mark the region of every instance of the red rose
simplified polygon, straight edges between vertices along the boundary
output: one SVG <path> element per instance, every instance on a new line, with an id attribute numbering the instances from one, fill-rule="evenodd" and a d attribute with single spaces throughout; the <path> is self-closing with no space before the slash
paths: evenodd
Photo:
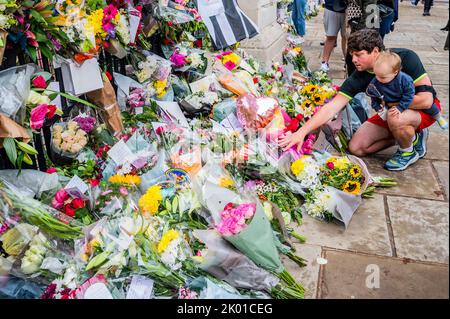
<path id="1" fill-rule="evenodd" d="M 65 204 L 64 210 L 64 214 L 65 214 L 70 217 L 75 217 L 76 211 L 74 208 L 72 208 L 70 204 L 66 205 Z"/>
<path id="2" fill-rule="evenodd" d="M 194 43 L 194 44 L 197 48 L 201 48 L 203 46 L 203 42 L 202 39 L 197 39 Z"/>
<path id="3" fill-rule="evenodd" d="M 168 26 L 171 27 L 173 26 L 173 22 L 172 21 L 168 21 Z"/>
<path id="4" fill-rule="evenodd" d="M 57 172 L 57 169 L 55 168 L 48 168 L 46 172 L 50 174 L 52 174 Z"/>
<path id="5" fill-rule="evenodd" d="M 298 114 L 295 118 L 299 121 L 302 121 L 304 117 L 302 114 Z"/>
<path id="6" fill-rule="evenodd" d="M 258 84 L 259 83 L 259 79 L 255 77 L 254 79 L 253 77 L 253 80 L 254 84 Z"/>
<path id="7" fill-rule="evenodd" d="M 333 170 L 335 167 L 334 163 L 333 162 L 329 162 L 325 165 L 327 165 L 327 167 Z"/>
<path id="8" fill-rule="evenodd" d="M 48 111 L 47 116 L 49 119 L 53 118 L 53 117 L 55 114 L 57 109 L 56 105 L 48 105 Z"/>
<path id="9" fill-rule="evenodd" d="M 46 81 L 43 76 L 40 75 L 36 77 L 32 80 L 32 83 L 33 87 L 41 89 L 45 89 L 47 87 L 46 82 Z"/>
<path id="10" fill-rule="evenodd" d="M 78 209 L 83 208 L 85 207 L 85 203 L 82 199 L 78 198 L 76 198 L 72 201 L 71 205 L 74 209 Z"/>
<path id="11" fill-rule="evenodd" d="M 96 179 L 91 179 L 89 182 L 92 187 L 95 187 L 99 185 L 100 183 L 100 181 Z"/>

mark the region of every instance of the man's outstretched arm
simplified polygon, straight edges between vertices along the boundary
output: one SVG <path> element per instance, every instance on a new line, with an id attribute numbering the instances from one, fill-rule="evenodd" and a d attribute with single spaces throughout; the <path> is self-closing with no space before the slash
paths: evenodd
<path id="1" fill-rule="evenodd" d="M 284 150 L 288 150 L 295 145 L 297 145 L 297 149 L 301 150 L 304 140 L 308 134 L 322 126 L 327 123 L 348 104 L 349 100 L 346 96 L 339 94 L 334 97 L 334 99 L 323 106 L 318 113 L 317 113 L 308 121 L 298 131 L 291 135 L 282 137 L 279 144 Z"/>

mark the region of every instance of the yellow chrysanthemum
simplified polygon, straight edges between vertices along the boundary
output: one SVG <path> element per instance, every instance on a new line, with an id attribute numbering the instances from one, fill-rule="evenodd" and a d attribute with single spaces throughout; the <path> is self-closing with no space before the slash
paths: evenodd
<path id="1" fill-rule="evenodd" d="M 104 15 L 103 9 L 99 9 L 94 11 L 87 17 L 87 23 L 88 21 L 86 28 L 93 28 L 95 36 L 99 36 L 104 39 L 107 35 L 106 31 L 102 28 L 102 22 Z"/>
<path id="2" fill-rule="evenodd" d="M 140 177 L 135 175 L 131 175 L 127 174 L 128 175 L 122 175 L 116 174 L 118 175 L 111 176 L 108 180 L 109 182 L 113 184 L 117 184 L 129 186 L 136 185 L 140 185 L 141 181 Z"/>
<path id="3" fill-rule="evenodd" d="M 292 49 L 294 51 L 298 53 L 301 53 L 302 51 L 301 47 L 296 47 Z"/>
<path id="4" fill-rule="evenodd" d="M 230 61 L 234 63 L 236 65 L 238 65 L 240 57 L 234 53 L 231 53 L 231 54 L 222 57 L 222 63 L 225 64 Z"/>
<path id="5" fill-rule="evenodd" d="M 157 97 L 160 98 L 162 98 L 166 93 L 167 80 L 165 81 L 161 81 L 159 80 L 154 83 L 154 87 L 157 93 Z"/>
<path id="6" fill-rule="evenodd" d="M 343 191 L 350 194 L 359 195 L 361 191 L 361 185 L 359 182 L 353 181 L 348 181 L 344 184 Z"/>
<path id="7" fill-rule="evenodd" d="M 165 233 L 158 244 L 157 249 L 158 253 L 161 253 L 165 251 L 171 242 L 179 237 L 179 233 L 175 230 L 171 229 Z"/>
<path id="8" fill-rule="evenodd" d="M 307 156 L 303 156 L 301 159 L 294 161 L 291 165 L 291 172 L 296 176 L 298 176 L 304 169 L 306 164 L 304 160 L 305 160 Z"/>
<path id="9" fill-rule="evenodd" d="M 348 158 L 346 157 L 342 157 L 338 159 L 334 162 L 336 168 L 338 168 L 340 170 L 344 170 L 347 166 L 347 165 L 351 164 Z"/>
<path id="10" fill-rule="evenodd" d="M 356 165 L 354 166 L 350 169 L 350 174 L 353 178 L 357 178 L 361 176 L 362 175 L 362 171 L 360 167 Z"/>
<path id="11" fill-rule="evenodd" d="M 149 213 L 153 215 L 154 215 L 158 212 L 160 204 L 163 198 L 162 199 L 161 187 L 157 185 L 154 185 L 147 190 L 146 194 L 143 195 L 140 199 L 138 204 L 141 209 L 143 213 Z"/>
<path id="12" fill-rule="evenodd" d="M 228 177 L 221 177 L 219 181 L 219 186 L 222 187 L 226 188 L 233 187 L 234 185 L 234 184 L 233 180 Z"/>

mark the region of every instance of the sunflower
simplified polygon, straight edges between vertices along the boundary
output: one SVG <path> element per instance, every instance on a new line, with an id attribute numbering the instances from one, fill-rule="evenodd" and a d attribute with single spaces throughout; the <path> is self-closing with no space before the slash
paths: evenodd
<path id="1" fill-rule="evenodd" d="M 307 98 L 304 102 L 303 100 L 302 106 L 301 104 L 302 109 L 306 110 L 307 108 L 308 110 L 313 108 L 314 106 L 314 102 L 308 99 Z"/>
<path id="2" fill-rule="evenodd" d="M 317 93 L 313 95 L 312 99 L 316 105 L 321 105 L 325 102 L 326 98 L 325 94 Z"/>
<path id="3" fill-rule="evenodd" d="M 305 86 L 304 86 L 301 92 L 302 95 L 312 95 L 316 93 L 319 89 L 319 87 L 317 85 L 309 84 Z"/>
<path id="4" fill-rule="evenodd" d="M 348 181 L 344 184 L 343 191 L 350 194 L 359 195 L 361 191 L 361 185 L 359 182 L 353 181 Z"/>
<path id="5" fill-rule="evenodd" d="M 361 176 L 362 175 L 362 171 L 360 167 L 356 165 L 354 166 L 350 169 L 350 173 L 353 178 L 357 178 Z"/>

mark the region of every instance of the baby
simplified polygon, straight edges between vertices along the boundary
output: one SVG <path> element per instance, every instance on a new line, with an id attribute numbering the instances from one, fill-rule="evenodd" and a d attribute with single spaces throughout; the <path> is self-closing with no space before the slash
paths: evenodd
<path id="1" fill-rule="evenodd" d="M 386 109 L 395 106 L 400 113 L 409 108 L 415 96 L 415 88 L 413 80 L 409 75 L 401 71 L 401 60 L 400 56 L 393 52 L 385 51 L 380 53 L 374 65 L 374 69 L 375 77 L 370 84 L 367 93 L 371 98 L 372 102 L 372 106 L 380 115 L 386 121 Z M 435 119 L 442 129 L 448 129 L 448 123 L 441 115 L 439 108 L 434 103 L 430 109 L 419 110 L 431 116 Z"/>

